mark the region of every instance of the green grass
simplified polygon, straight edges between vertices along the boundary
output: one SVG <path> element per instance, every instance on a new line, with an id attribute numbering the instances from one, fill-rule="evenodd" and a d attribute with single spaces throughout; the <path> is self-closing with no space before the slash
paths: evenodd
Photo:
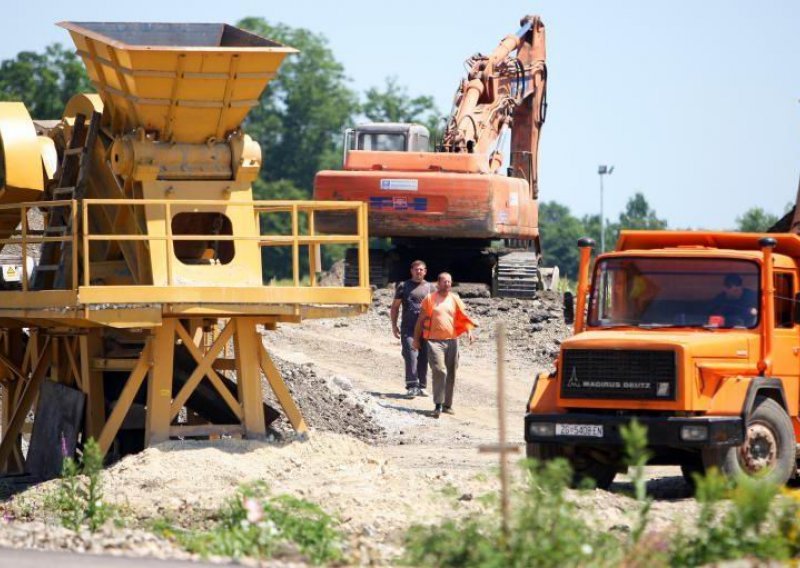
<path id="1" fill-rule="evenodd" d="M 214 516 L 212 526 L 206 530 L 187 530 L 176 527 L 166 520 L 159 520 L 153 527 L 154 531 L 177 542 L 188 551 L 207 557 L 212 555 L 233 558 L 248 557 L 262 559 L 286 556 L 301 556 L 314 565 L 341 561 L 343 557 L 342 546 L 343 539 L 335 520 L 315 504 L 287 495 L 270 497 L 266 485 L 258 483 L 241 487 L 233 498 L 227 501 Z"/>

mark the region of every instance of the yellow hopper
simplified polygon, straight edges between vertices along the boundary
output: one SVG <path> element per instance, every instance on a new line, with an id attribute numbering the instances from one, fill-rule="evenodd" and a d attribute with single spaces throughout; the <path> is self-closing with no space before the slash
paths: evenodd
<path id="1" fill-rule="evenodd" d="M 141 127 L 148 131 L 157 132 L 159 140 L 176 142 L 201 143 L 213 138 L 219 139 L 239 127 L 251 108 L 256 105 L 263 90 L 274 76 L 284 57 L 297 50 L 226 24 L 127 23 L 89 22 L 62 22 L 58 24 L 69 31 L 94 85 L 98 90 L 110 115 L 112 132 L 119 134 Z"/>

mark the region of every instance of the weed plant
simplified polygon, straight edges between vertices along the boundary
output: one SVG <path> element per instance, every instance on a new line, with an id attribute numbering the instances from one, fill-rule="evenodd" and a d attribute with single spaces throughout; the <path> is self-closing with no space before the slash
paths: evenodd
<path id="1" fill-rule="evenodd" d="M 645 466 L 651 455 L 647 448 L 647 428 L 634 419 L 630 424 L 621 428 L 621 434 L 625 447 L 626 457 L 634 488 L 634 497 L 639 504 L 636 521 L 631 531 L 631 545 L 635 547 L 643 535 L 647 526 L 650 511 L 652 504 L 652 498 L 647 495 L 645 471 Z"/>
<path id="2" fill-rule="evenodd" d="M 610 535 L 592 530 L 578 515 L 577 505 L 567 499 L 567 488 L 572 475 L 568 465 L 563 459 L 542 463 L 524 461 L 525 473 L 528 479 L 524 492 L 515 496 L 508 534 L 504 535 L 500 529 L 499 518 L 495 515 L 476 516 L 460 521 L 448 521 L 437 527 L 415 526 L 410 529 L 406 541 L 406 552 L 403 562 L 412 566 L 470 566 L 493 567 L 520 566 L 565 567 L 592 564 L 616 564 L 621 558 L 619 543 Z"/>
<path id="3" fill-rule="evenodd" d="M 700 509 L 696 519 L 685 519 L 682 526 L 660 531 L 648 530 L 652 500 L 647 494 L 644 467 L 648 459 L 646 428 L 633 421 L 622 433 L 637 506 L 630 533 L 607 533 L 592 527 L 582 520 L 574 503 L 567 498 L 571 472 L 567 461 L 523 462 L 528 478 L 525 490 L 514 494 L 508 535 L 502 534 L 499 515 L 490 513 L 432 526 L 413 526 L 407 534 L 403 563 L 414 566 L 516 567 L 617 566 L 659 568 L 709 565 L 736 559 L 754 559 L 759 565 L 772 561 L 786 562 L 800 558 L 800 491 L 783 489 L 763 479 L 748 477 L 731 480 L 712 469 L 704 476 L 696 476 L 696 496 Z"/>
<path id="4" fill-rule="evenodd" d="M 342 537 L 335 525 L 335 520 L 315 504 L 286 495 L 269 497 L 266 485 L 261 482 L 241 487 L 233 498 L 226 502 L 215 516 L 215 524 L 211 529 L 202 531 L 182 530 L 171 526 L 162 520 L 154 529 L 163 535 L 176 540 L 189 551 L 205 557 L 213 555 L 232 558 L 251 557 L 263 559 L 296 554 L 304 556 L 314 564 L 320 564 L 342 560 Z"/>
<path id="5" fill-rule="evenodd" d="M 95 439 L 89 439 L 84 447 L 82 467 L 72 457 L 65 457 L 62 468 L 62 474 L 54 493 L 48 496 L 44 504 L 47 509 L 55 511 L 64 527 L 77 531 L 85 524 L 91 532 L 96 532 L 111 515 L 111 507 L 103 501 L 101 473 L 103 468 L 102 453 Z"/>
<path id="6" fill-rule="evenodd" d="M 781 488 L 763 479 L 743 477 L 732 482 L 713 469 L 706 476 L 696 476 L 697 485 L 696 496 L 700 509 L 697 525 L 691 533 L 682 528 L 672 541 L 670 564 L 674 566 L 699 566 L 732 559 L 749 558 L 764 561 L 787 561 L 800 553 L 800 505 L 794 492 L 788 492 L 781 498 Z"/>

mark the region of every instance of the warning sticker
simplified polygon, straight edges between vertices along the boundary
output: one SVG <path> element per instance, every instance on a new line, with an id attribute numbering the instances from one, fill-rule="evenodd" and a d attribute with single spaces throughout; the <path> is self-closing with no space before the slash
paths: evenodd
<path id="1" fill-rule="evenodd" d="M 16 266 L 12 265 L 3 265 L 2 268 L 3 279 L 8 282 L 11 281 L 19 281 L 21 271 L 21 267 Z"/>

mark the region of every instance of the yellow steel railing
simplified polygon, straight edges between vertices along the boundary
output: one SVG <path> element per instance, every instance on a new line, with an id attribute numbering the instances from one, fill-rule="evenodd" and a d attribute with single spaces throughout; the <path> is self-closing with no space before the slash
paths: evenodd
<path id="1" fill-rule="evenodd" d="M 0 245 L 18 245 L 21 250 L 22 270 L 21 287 L 23 292 L 37 293 L 30 289 L 30 276 L 27 262 L 31 247 L 48 243 L 61 243 L 60 248 L 69 244 L 73 248 L 69 258 L 71 265 L 71 287 L 73 291 L 105 287 L 92 285 L 92 263 L 88 262 L 91 242 L 134 241 L 145 242 L 151 251 L 154 246 L 165 246 L 166 252 L 167 284 L 173 286 L 174 257 L 174 243 L 184 241 L 256 241 L 260 247 L 291 247 L 293 287 L 301 287 L 302 280 L 300 267 L 301 247 L 308 247 L 309 271 L 309 288 L 318 286 L 315 268 L 319 259 L 318 247 L 322 245 L 347 244 L 357 246 L 359 253 L 359 288 L 368 288 L 368 244 L 366 204 L 359 202 L 307 201 L 246 201 L 162 199 L 86 199 L 82 200 L 31 202 L 0 206 L 0 214 L 19 214 L 21 227 L 12 235 L 1 235 Z M 260 234 L 248 236 L 240 234 L 198 234 L 176 235 L 172 233 L 173 210 L 178 207 L 183 213 L 188 207 L 194 212 L 220 212 L 225 209 L 244 207 L 253 209 L 255 226 Z M 90 222 L 94 209 L 102 206 L 139 208 L 148 207 L 161 207 L 163 215 L 147 215 L 148 224 L 163 222 L 162 235 L 116 232 L 102 233 L 92 232 Z M 45 227 L 41 230 L 30 230 L 28 216 L 30 209 L 37 208 L 46 212 L 57 207 L 68 207 L 72 230 L 63 235 L 53 236 L 46 233 Z M 315 230 L 315 215 L 323 211 L 353 212 L 357 221 L 355 234 L 344 235 L 318 234 Z M 260 215 L 277 213 L 288 214 L 291 220 L 289 234 L 261 234 Z M 305 232 L 301 230 L 301 214 L 307 219 Z M 74 231 L 80 217 L 82 232 Z M 83 260 L 79 269 L 79 249 Z M 149 262 L 148 257 L 140 261 Z"/>
<path id="2" fill-rule="evenodd" d="M 38 208 L 44 212 L 54 209 L 64 207 L 69 208 L 69 215 L 73 229 L 77 220 L 76 200 L 63 200 L 61 201 L 33 202 L 25 202 L 14 204 L 0 205 L 0 216 L 8 216 L 18 214 L 20 226 L 18 237 L 6 236 L 0 240 L 0 249 L 7 245 L 19 246 L 21 250 L 22 286 L 22 291 L 29 291 L 30 280 L 31 276 L 28 272 L 27 260 L 30 255 L 29 247 L 48 243 L 70 243 L 75 251 L 78 244 L 78 235 L 73 230 L 66 234 L 59 236 L 46 236 L 45 227 L 41 229 L 30 229 L 29 225 L 28 212 L 34 208 Z M 77 255 L 72 255 L 72 271 L 73 275 L 72 286 L 74 290 L 78 287 L 77 274 Z"/>

